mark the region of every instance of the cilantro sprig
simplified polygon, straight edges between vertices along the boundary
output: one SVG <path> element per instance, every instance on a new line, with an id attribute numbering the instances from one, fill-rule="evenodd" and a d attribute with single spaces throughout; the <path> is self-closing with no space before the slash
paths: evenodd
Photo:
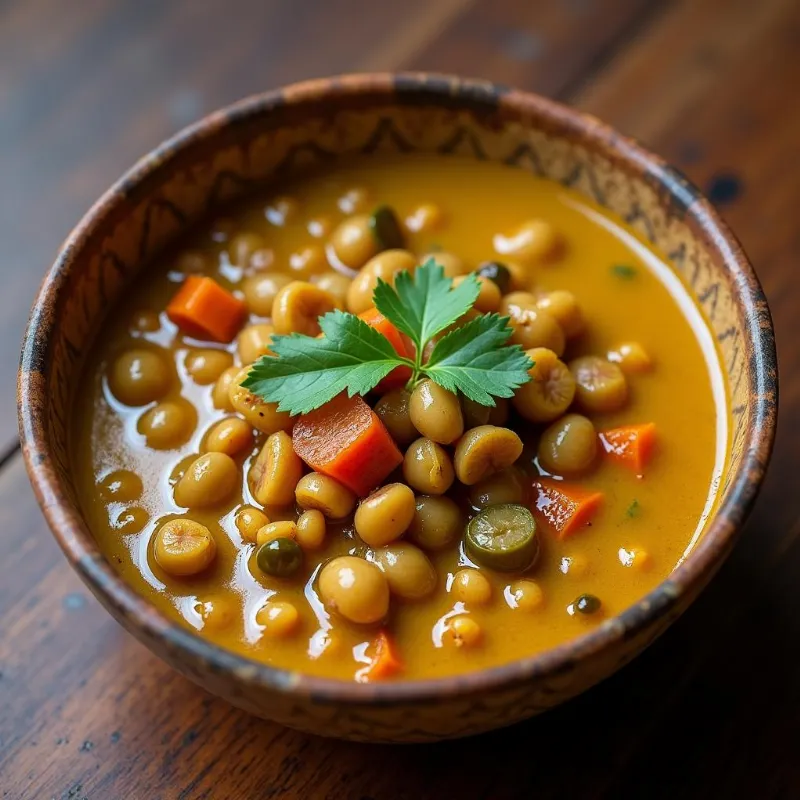
<path id="1" fill-rule="evenodd" d="M 518 345 L 507 345 L 512 332 L 508 318 L 493 314 L 482 314 L 449 331 L 436 342 L 427 360 L 424 355 L 430 342 L 461 318 L 474 304 L 481 289 L 476 277 L 471 274 L 456 287 L 433 258 L 429 260 L 411 275 L 405 271 L 397 276 L 394 287 L 379 279 L 373 297 L 375 308 L 414 343 L 414 358 L 401 357 L 384 336 L 355 315 L 336 310 L 320 316 L 319 323 L 323 336 L 314 338 L 296 333 L 272 336 L 271 355 L 264 356 L 253 365 L 242 385 L 266 401 L 278 404 L 279 410 L 301 415 L 319 407 L 345 390 L 350 396 L 366 394 L 399 365 L 411 368 L 410 389 L 425 376 L 452 392 L 459 391 L 472 400 L 486 406 L 495 406 L 494 397 L 511 397 L 515 389 L 528 381 L 532 362 Z"/>

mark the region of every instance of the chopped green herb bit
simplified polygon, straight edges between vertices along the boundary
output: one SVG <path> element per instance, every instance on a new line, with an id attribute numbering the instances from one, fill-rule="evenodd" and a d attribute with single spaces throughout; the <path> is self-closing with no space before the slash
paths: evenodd
<path id="1" fill-rule="evenodd" d="M 629 518 L 633 518 L 639 515 L 640 509 L 640 505 L 638 500 L 634 499 L 629 506 L 626 511 L 626 516 Z"/>
<path id="2" fill-rule="evenodd" d="M 632 280 L 637 274 L 637 269 L 631 265 L 625 264 L 616 264 L 611 267 L 612 274 L 621 279 L 626 280 Z"/>

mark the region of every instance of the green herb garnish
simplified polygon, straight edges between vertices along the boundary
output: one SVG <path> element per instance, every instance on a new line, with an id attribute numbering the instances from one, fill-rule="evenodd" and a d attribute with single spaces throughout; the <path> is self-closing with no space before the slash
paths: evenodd
<path id="1" fill-rule="evenodd" d="M 630 280 L 636 277 L 637 271 L 635 267 L 627 264 L 616 264 L 611 267 L 611 272 L 617 277 L 626 280 Z"/>
<path id="2" fill-rule="evenodd" d="M 434 259 L 430 259 L 411 276 L 406 270 L 397 275 L 394 288 L 380 279 L 374 293 L 374 307 L 414 343 L 416 354 L 413 359 L 400 357 L 386 338 L 355 315 L 336 310 L 319 318 L 323 336 L 318 338 L 297 334 L 273 336 L 270 348 L 275 355 L 262 357 L 252 367 L 242 386 L 291 414 L 303 414 L 321 406 L 343 391 L 352 396 L 366 394 L 399 365 L 411 368 L 410 388 L 426 376 L 450 391 L 458 391 L 481 405 L 495 406 L 494 397 L 512 397 L 515 389 L 530 380 L 528 373 L 533 364 L 520 346 L 506 344 L 512 332 L 508 318 L 493 314 L 483 314 L 448 332 L 436 343 L 426 361 L 424 355 L 428 344 L 472 308 L 479 294 L 479 283 L 473 274 L 455 287 Z"/>
<path id="3" fill-rule="evenodd" d="M 631 503 L 627 509 L 625 513 L 628 518 L 633 518 L 639 515 L 640 509 L 640 505 L 638 500 L 634 499 Z"/>

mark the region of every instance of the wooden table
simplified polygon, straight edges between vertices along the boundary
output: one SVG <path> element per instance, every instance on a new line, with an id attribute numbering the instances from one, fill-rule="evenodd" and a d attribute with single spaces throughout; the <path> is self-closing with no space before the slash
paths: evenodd
<path id="1" fill-rule="evenodd" d="M 178 799 L 211 798 L 585 798 L 794 798 L 800 796 L 800 591 L 800 508 L 794 442 L 800 444 L 800 346 L 797 334 L 800 245 L 800 4 L 795 0 L 403 0 L 183 0 L 84 0 L 67 4 L 51 0 L 0 1 L 0 240 L 3 244 L 0 340 L 0 794 L 3 798 Z M 180 126 L 240 96 L 298 79 L 344 71 L 405 68 L 453 71 L 536 90 L 591 111 L 667 156 L 710 193 L 739 234 L 759 271 L 775 315 L 783 380 L 781 425 L 769 479 L 741 542 L 713 585 L 673 629 L 623 672 L 567 706 L 512 729 L 461 742 L 401 748 L 355 745 L 309 737 L 248 717 L 177 676 L 117 627 L 69 570 L 36 509 L 19 456 L 12 396 L 19 340 L 32 295 L 59 242 L 95 197 L 133 160 Z"/>

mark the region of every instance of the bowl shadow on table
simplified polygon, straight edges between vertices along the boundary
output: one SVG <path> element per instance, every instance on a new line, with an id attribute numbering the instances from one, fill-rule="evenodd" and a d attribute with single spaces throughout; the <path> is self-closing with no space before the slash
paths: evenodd
<path id="1" fill-rule="evenodd" d="M 268 795 L 331 798 L 420 798 L 469 797 L 510 798 L 524 795 L 542 797 L 673 797 L 678 789 L 683 796 L 779 797 L 785 777 L 770 766 L 794 762 L 790 753 L 780 756 L 797 738 L 799 722 L 792 710 L 800 699 L 800 679 L 793 664 L 800 649 L 800 628 L 782 598 L 791 592 L 794 562 L 800 568 L 798 537 L 779 539 L 768 526 L 777 485 L 774 474 L 738 547 L 709 589 L 675 626 L 638 659 L 595 689 L 555 710 L 514 727 L 470 739 L 433 745 L 388 746 L 355 744 L 312 737 L 263 722 L 207 696 L 201 702 L 206 714 L 230 729 L 220 742 L 204 740 L 202 758 L 217 765 L 200 776 L 221 786 L 247 768 L 247 785 L 271 787 Z M 158 696 L 130 710 L 133 716 L 147 716 Z M 201 719 L 190 739 L 207 737 Z M 200 691 L 186 686 L 187 697 Z"/>

